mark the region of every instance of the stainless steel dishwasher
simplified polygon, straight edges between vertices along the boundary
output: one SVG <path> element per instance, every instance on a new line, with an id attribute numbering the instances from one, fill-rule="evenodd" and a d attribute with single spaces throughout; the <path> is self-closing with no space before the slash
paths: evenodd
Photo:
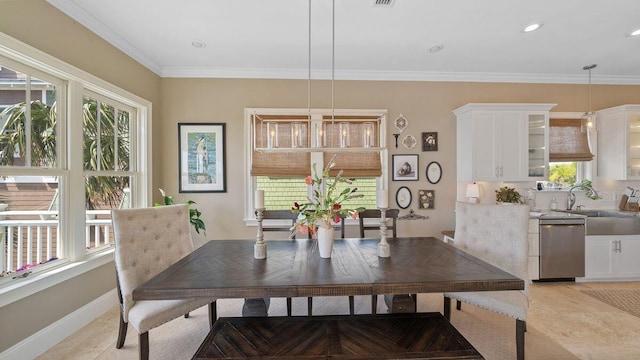
<path id="1" fill-rule="evenodd" d="M 574 279 L 577 277 L 584 277 L 585 273 L 585 218 L 540 219 L 540 280 L 548 279 Z"/>

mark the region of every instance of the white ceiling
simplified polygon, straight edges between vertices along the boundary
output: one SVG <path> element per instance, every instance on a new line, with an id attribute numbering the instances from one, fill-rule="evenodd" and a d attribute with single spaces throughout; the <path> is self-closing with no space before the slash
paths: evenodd
<path id="1" fill-rule="evenodd" d="M 305 79 L 309 78 L 309 33 L 311 33 L 311 77 L 315 79 L 331 79 L 333 70 L 336 79 L 473 81 L 572 83 L 587 83 L 589 73 L 582 68 L 593 63 L 598 65 L 592 72 L 592 83 L 640 84 L 640 36 L 630 37 L 628 33 L 640 28 L 640 0 L 395 0 L 390 7 L 374 6 L 374 0 L 335 0 L 335 41 L 332 42 L 332 0 L 311 0 L 311 31 L 309 31 L 309 1 L 300 0 L 47 0 L 53 5 L 126 53 L 162 77 L 281 78 Z M 523 33 L 520 29 L 533 22 L 543 22 L 542 28 L 532 33 Z M 441 51 L 432 54 L 427 49 L 438 44 L 445 45 Z M 206 43 L 204 49 L 191 46 L 194 39 Z M 335 62 L 332 68 L 332 44 L 335 48 Z"/>

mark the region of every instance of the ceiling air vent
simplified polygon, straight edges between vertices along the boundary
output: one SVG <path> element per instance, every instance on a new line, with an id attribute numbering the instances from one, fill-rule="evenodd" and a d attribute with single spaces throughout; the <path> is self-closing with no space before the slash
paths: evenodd
<path id="1" fill-rule="evenodd" d="M 376 7 L 392 7 L 395 2 L 395 0 L 374 0 L 373 2 L 373 6 Z"/>

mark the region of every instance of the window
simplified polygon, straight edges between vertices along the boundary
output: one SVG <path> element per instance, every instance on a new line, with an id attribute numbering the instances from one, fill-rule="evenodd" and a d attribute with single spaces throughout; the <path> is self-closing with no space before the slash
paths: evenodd
<path id="1" fill-rule="evenodd" d="M 148 102 L 57 60 L 43 55 L 8 37 L 0 37 L 0 45 L 22 49 L 24 53 L 10 52 L 0 46 L 0 204 L 0 286 L 36 273 L 43 273 L 55 267 L 89 259 L 113 246 L 110 213 L 111 208 L 144 206 L 148 204 L 148 135 L 144 130 L 149 128 L 149 121 L 146 117 L 151 106 Z"/>
<path id="2" fill-rule="evenodd" d="M 551 118 L 549 122 L 549 144 L 550 142 L 549 154 L 550 164 L 549 181 L 562 187 L 569 187 L 587 177 L 590 162 L 593 158 L 590 147 L 589 130 L 585 125 L 582 119 L 574 117 L 575 118 Z"/>
<path id="3" fill-rule="evenodd" d="M 303 179 L 312 173 L 313 163 L 320 171 L 333 155 L 338 154 L 335 171 L 342 169 L 345 175 L 355 179 L 355 185 L 364 197 L 351 200 L 347 206 L 354 207 L 376 208 L 377 188 L 386 188 L 386 176 L 387 168 L 384 134 L 386 119 L 386 110 L 336 110 L 333 117 L 329 111 L 311 110 L 311 117 L 308 109 L 245 109 L 245 123 L 247 147 L 247 164 L 249 176 L 247 182 L 247 194 L 252 194 L 255 189 L 265 190 L 265 207 L 271 210 L 292 208 L 293 203 L 302 201 L 307 198 L 309 190 Z M 247 197 L 246 218 L 253 219 L 253 197 Z"/>

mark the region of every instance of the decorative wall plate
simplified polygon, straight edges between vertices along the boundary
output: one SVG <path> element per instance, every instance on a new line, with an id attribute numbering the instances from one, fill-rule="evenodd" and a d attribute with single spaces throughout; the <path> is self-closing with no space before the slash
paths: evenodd
<path id="1" fill-rule="evenodd" d="M 395 120 L 394 124 L 397 129 L 401 132 L 408 126 L 408 121 L 401 113 L 398 118 Z"/>
<path id="2" fill-rule="evenodd" d="M 404 186 L 402 186 L 397 190 L 396 195 L 396 202 L 399 208 L 404 209 L 408 208 L 411 204 L 412 198 L 411 192 L 408 187 Z"/>
<path id="3" fill-rule="evenodd" d="M 439 163 L 434 161 L 433 161 L 428 164 L 428 165 L 426 169 L 426 176 L 429 183 L 433 184 L 437 184 L 440 180 L 442 176 L 442 169 Z"/>
<path id="4" fill-rule="evenodd" d="M 411 135 L 406 135 L 408 136 L 405 136 L 402 142 L 404 146 L 408 149 L 410 149 L 414 148 L 417 142 L 416 138 L 415 137 Z"/>

